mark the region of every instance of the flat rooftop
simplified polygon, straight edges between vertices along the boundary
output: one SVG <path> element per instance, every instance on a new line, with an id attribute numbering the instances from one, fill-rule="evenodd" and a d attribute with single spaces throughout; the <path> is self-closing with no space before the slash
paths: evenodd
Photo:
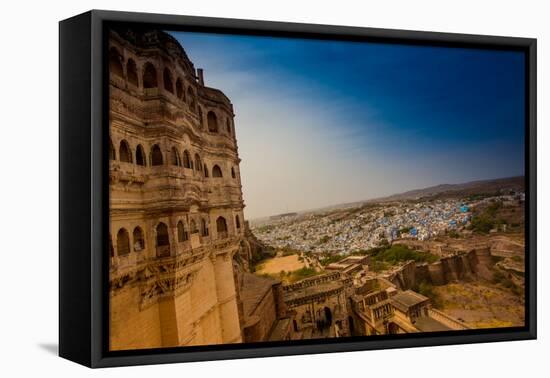
<path id="1" fill-rule="evenodd" d="M 399 292 L 391 297 L 392 302 L 394 306 L 403 311 L 405 311 L 409 308 L 427 301 L 430 299 L 426 297 L 411 290 Z"/>
<path id="2" fill-rule="evenodd" d="M 284 297 L 285 301 L 308 297 L 314 295 L 338 289 L 343 287 L 342 283 L 338 281 L 331 281 L 327 282 L 323 282 L 316 285 L 285 292 Z"/>

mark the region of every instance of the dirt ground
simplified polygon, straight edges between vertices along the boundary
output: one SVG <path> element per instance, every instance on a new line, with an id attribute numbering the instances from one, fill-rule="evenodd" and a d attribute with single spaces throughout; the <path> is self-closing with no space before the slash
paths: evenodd
<path id="1" fill-rule="evenodd" d="M 524 323 L 524 304 L 523 300 L 506 289 L 499 286 L 488 283 L 476 283 L 455 283 L 437 287 L 434 287 L 434 292 L 438 295 L 440 304 L 439 309 L 452 316 L 463 321 L 472 328 L 494 328 L 499 327 L 522 326 Z"/>
<path id="2" fill-rule="evenodd" d="M 297 270 L 302 268 L 305 266 L 303 262 L 299 261 L 299 256 L 295 254 L 294 255 L 284 256 L 272 258 L 261 262 L 256 268 L 256 274 L 277 274 L 282 271 L 289 272 Z"/>

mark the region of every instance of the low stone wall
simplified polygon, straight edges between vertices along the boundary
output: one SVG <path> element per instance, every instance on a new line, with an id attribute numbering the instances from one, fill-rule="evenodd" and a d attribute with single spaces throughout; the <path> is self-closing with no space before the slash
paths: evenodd
<path id="1" fill-rule="evenodd" d="M 465 324 L 451 317 L 440 311 L 430 308 L 428 311 L 429 316 L 434 319 L 450 328 L 454 330 L 465 330 L 470 328 Z"/>
<path id="2" fill-rule="evenodd" d="M 277 319 L 275 298 L 271 289 L 262 299 L 258 304 L 254 312 L 247 317 L 243 328 L 244 340 L 246 342 L 252 342 L 263 341 L 267 339 L 271 330 Z"/>
<path id="3" fill-rule="evenodd" d="M 335 272 L 333 273 L 324 274 L 304 279 L 298 282 L 292 284 L 284 285 L 282 289 L 286 292 L 302 289 L 307 287 L 316 286 L 323 283 L 335 281 L 340 280 L 341 276 L 341 272 Z"/>

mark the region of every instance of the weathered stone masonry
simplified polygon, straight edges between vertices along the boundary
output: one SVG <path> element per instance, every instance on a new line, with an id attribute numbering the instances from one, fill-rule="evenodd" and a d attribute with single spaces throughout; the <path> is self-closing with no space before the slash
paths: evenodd
<path id="1" fill-rule="evenodd" d="M 235 136 L 233 105 L 221 91 L 204 86 L 202 70 L 196 70 L 181 46 L 173 37 L 160 31 L 126 30 L 112 30 L 109 37 L 110 121 L 110 344 L 111 350 L 241 342 L 243 338 L 239 316 L 239 294 L 236 289 L 233 263 L 235 255 L 242 252 L 244 228 L 243 209 L 238 150 Z"/>

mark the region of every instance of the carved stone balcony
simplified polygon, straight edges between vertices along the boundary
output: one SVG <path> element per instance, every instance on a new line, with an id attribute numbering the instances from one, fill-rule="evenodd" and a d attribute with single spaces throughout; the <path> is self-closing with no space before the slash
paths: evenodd
<path id="1" fill-rule="evenodd" d="M 136 165 L 132 163 L 121 162 L 117 161 L 110 161 L 110 167 L 109 172 L 111 181 L 117 182 L 118 181 L 125 182 L 129 182 L 142 184 L 147 181 L 146 168 L 142 166 Z"/>
<path id="2" fill-rule="evenodd" d="M 194 249 L 199 248 L 202 244 L 201 238 L 199 233 L 197 232 L 190 234 L 190 240 L 191 248 Z"/>
<path id="3" fill-rule="evenodd" d="M 156 255 L 161 258 L 163 257 L 167 257 L 171 255 L 171 250 L 170 245 L 166 245 L 162 246 L 157 246 L 156 249 Z"/>
<path id="4" fill-rule="evenodd" d="M 144 88 L 144 95 L 147 96 L 158 96 L 159 92 L 158 86 L 157 88 Z"/>
<path id="5" fill-rule="evenodd" d="M 217 233 L 217 239 L 219 240 L 226 239 L 230 236 L 229 235 L 227 231 L 222 231 Z"/>

